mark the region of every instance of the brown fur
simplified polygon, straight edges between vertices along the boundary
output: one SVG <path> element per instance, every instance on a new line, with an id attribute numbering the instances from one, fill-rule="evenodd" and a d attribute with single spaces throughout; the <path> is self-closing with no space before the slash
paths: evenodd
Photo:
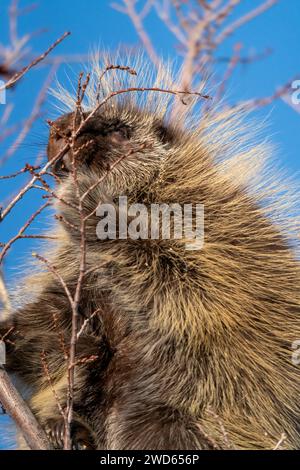
<path id="1" fill-rule="evenodd" d="M 93 136 L 94 144 L 91 153 L 80 154 L 79 177 L 82 193 L 103 173 L 106 164 L 130 149 L 136 150 L 112 171 L 105 180 L 92 191 L 85 204 L 86 214 L 102 201 L 113 201 L 118 195 L 127 195 L 132 202 L 203 203 L 205 207 L 205 245 L 200 251 L 186 251 L 185 240 L 98 240 L 96 234 L 97 216 L 89 221 L 87 233 L 87 265 L 94 270 L 86 277 L 81 302 L 82 320 L 96 309 L 101 309 L 89 330 L 79 340 L 77 357 L 98 356 L 94 363 L 77 366 L 75 416 L 90 427 L 98 449 L 208 449 L 213 448 L 272 449 L 285 432 L 285 448 L 300 447 L 299 418 L 300 371 L 292 362 L 292 342 L 300 338 L 300 279 L 291 226 L 295 223 L 295 218 L 280 219 L 280 206 L 290 206 L 291 196 L 278 190 L 278 197 L 274 191 L 275 184 L 265 176 L 258 182 L 265 151 L 263 146 L 246 146 L 243 126 L 234 113 L 221 114 L 215 111 L 200 118 L 200 124 L 172 125 L 164 120 L 168 101 L 151 96 L 152 101 L 148 108 L 125 99 L 105 106 L 78 140 L 78 147 Z M 61 348 L 61 330 L 66 344 L 70 338 L 71 314 L 67 298 L 58 282 L 48 272 L 40 275 L 40 291 L 36 298 L 13 315 L 11 321 L 19 332 L 9 366 L 33 388 L 31 404 L 42 424 L 60 414 L 40 361 L 41 350 L 45 350 L 51 374 L 62 405 L 66 399 L 66 367 Z M 71 289 L 75 288 L 79 266 L 79 233 L 62 223 L 57 231 L 59 241 L 52 254 L 46 256 L 57 268 Z M 65 172 L 58 190 L 65 199 L 77 203 L 72 176 Z M 78 223 L 76 211 L 60 202 L 57 210 L 74 224 Z M 71 116 L 56 122 L 64 131 L 70 126 Z M 55 132 L 49 142 L 49 156 L 57 143 Z M 124 135 L 124 125 L 130 129 L 130 135 Z"/>

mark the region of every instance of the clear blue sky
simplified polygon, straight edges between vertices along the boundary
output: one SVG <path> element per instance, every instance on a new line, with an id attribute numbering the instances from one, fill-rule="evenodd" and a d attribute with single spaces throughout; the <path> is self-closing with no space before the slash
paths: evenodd
<path id="1" fill-rule="evenodd" d="M 300 0 L 281 0 L 274 8 L 239 30 L 238 34 L 224 45 L 220 55 L 227 55 L 231 53 L 232 44 L 238 40 L 244 44 L 244 53 L 253 48 L 258 52 L 271 46 L 275 53 L 265 60 L 249 66 L 240 67 L 231 85 L 230 90 L 235 100 L 268 95 L 276 88 L 298 74 L 300 77 Z M 138 44 L 137 36 L 128 18 L 112 9 L 109 0 L 50 0 L 40 0 L 38 9 L 20 20 L 20 34 L 47 27 L 46 33 L 33 39 L 32 43 L 36 52 L 42 52 L 58 37 L 66 30 L 72 31 L 72 36 L 63 42 L 56 51 L 57 54 L 85 54 L 100 44 L 111 51 L 121 44 L 130 46 Z M 267 134 L 272 133 L 274 141 L 278 146 L 277 158 L 282 166 L 292 175 L 300 170 L 299 150 L 300 146 L 300 115 L 281 101 L 278 101 L 258 115 L 263 119 L 269 112 Z M 46 73 L 46 69 L 34 70 L 19 84 L 15 91 L 8 93 L 8 103 L 14 93 L 17 106 L 12 117 L 12 123 L 27 116 L 30 111 L 33 98 L 40 88 Z M 33 131 L 14 157 L 1 172 L 5 175 L 23 167 L 26 162 L 33 163 L 39 150 L 47 143 L 47 128 L 42 118 L 35 126 Z M 165 57 L 175 57 L 174 52 L 175 41 L 153 13 L 147 20 L 146 25 L 158 52 Z M 39 207 L 41 201 L 32 193 L 16 209 L 13 215 L 1 229 L 0 241 L 5 240 L 14 234 L 18 223 L 24 222 L 34 207 Z M 20 270 L 20 259 L 26 265 L 26 259 L 32 248 L 31 243 L 19 242 L 7 259 L 5 273 L 9 286 L 14 277 Z M 8 0 L 2 0 L 0 6 L 0 43 L 7 42 L 7 16 Z M 264 1 L 242 0 L 241 5 L 237 10 L 237 14 L 243 13 Z M 16 182 L 9 182 L 0 186 L 0 199 L 2 202 L 15 186 Z M 7 429 L 6 418 L 0 417 L 0 447 L 7 447 L 7 442 L 1 444 L 1 440 Z M 40 232 L 44 225 L 52 222 L 48 213 L 38 223 L 34 231 Z M 31 4 L 31 0 L 20 0 L 22 7 Z M 5 147 L 0 141 L 0 155 L 5 151 Z M 0 105 L 0 119 L 4 109 Z M 44 118 L 48 117 L 46 106 Z"/>

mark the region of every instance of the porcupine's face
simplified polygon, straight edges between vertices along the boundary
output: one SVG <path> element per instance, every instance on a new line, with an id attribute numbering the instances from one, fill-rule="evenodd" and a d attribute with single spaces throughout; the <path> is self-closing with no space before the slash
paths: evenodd
<path id="1" fill-rule="evenodd" d="M 89 176 L 95 181 L 105 175 L 103 182 L 107 188 L 111 180 L 116 193 L 111 196 L 118 196 L 130 192 L 130 188 L 141 188 L 157 175 L 162 162 L 170 150 L 172 138 L 172 132 L 166 129 L 153 115 L 143 115 L 140 111 L 121 109 L 111 112 L 98 112 L 85 123 L 76 138 L 74 148 L 67 151 L 53 166 L 53 171 L 59 178 L 62 184 L 70 180 L 72 171 L 72 161 L 75 161 L 79 179 Z M 61 152 L 71 135 L 74 124 L 74 113 L 69 113 L 57 119 L 51 128 L 48 146 L 48 159 L 51 160 Z M 83 118 L 87 117 L 89 113 L 84 113 Z"/>

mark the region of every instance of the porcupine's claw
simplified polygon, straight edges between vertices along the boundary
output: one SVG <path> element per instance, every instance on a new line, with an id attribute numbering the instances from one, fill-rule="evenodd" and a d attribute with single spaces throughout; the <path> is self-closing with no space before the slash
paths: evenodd
<path id="1" fill-rule="evenodd" d="M 56 420 L 52 420 L 48 422 L 45 428 L 46 434 L 47 434 L 50 441 L 54 448 L 55 449 L 63 449 L 64 445 L 64 423 L 63 419 L 58 419 Z"/>
<path id="2" fill-rule="evenodd" d="M 76 421 L 74 421 L 71 426 L 72 450 L 91 450 L 95 449 L 92 438 L 88 429 L 80 423 Z M 65 428 L 64 422 L 62 418 L 61 419 L 53 420 L 49 421 L 46 426 L 45 429 L 51 443 L 56 450 L 64 448 Z"/>

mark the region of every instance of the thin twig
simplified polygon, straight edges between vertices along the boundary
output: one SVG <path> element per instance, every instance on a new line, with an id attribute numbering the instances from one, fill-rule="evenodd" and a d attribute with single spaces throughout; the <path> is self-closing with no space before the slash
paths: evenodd
<path id="1" fill-rule="evenodd" d="M 21 238 L 24 238 L 24 234 L 25 230 L 29 227 L 36 218 L 44 209 L 50 205 L 50 204 L 51 203 L 47 202 L 31 215 L 27 222 L 19 229 L 18 233 L 7 242 L 2 250 L 0 254 L 0 265 L 3 260 L 7 252 L 16 241 Z"/>
<path id="2" fill-rule="evenodd" d="M 44 58 L 48 56 L 52 50 L 58 46 L 63 40 L 71 34 L 70 32 L 66 32 L 58 39 L 42 54 L 25 67 L 20 71 L 18 72 L 0 88 L 0 92 L 4 90 L 4 89 L 8 89 L 10 88 L 18 81 L 32 68 L 44 60 Z"/>

